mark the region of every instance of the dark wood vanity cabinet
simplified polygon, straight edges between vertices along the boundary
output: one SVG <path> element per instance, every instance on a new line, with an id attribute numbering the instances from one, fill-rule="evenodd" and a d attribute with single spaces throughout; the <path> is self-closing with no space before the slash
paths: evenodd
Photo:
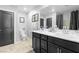
<path id="1" fill-rule="evenodd" d="M 34 33 L 33 31 L 32 36 L 32 46 L 33 50 L 37 53 L 47 53 L 47 45 L 46 36 L 40 35 L 42 34 Z"/>
<path id="2" fill-rule="evenodd" d="M 70 41 L 63 39 L 55 37 L 53 37 L 46 35 L 33 32 L 32 35 L 32 46 L 34 51 L 40 53 L 79 53 L 79 43 Z"/>
<path id="3" fill-rule="evenodd" d="M 48 53 L 73 53 L 73 52 L 65 48 L 61 47 L 57 45 L 48 43 L 49 44 L 48 47 Z"/>
<path id="4" fill-rule="evenodd" d="M 64 44 L 67 42 L 63 40 L 65 39 L 55 38 L 57 37 L 50 37 L 49 35 L 48 40 L 48 46 L 52 46 L 50 47 L 48 47 L 48 52 L 50 53 L 54 52 L 52 53 L 72 53 L 72 51 L 68 49 L 67 50 L 65 45 L 67 45 L 68 44 Z M 68 43 L 71 44 L 71 43 L 72 42 Z M 65 43 L 63 43 L 63 42 L 64 42 Z"/>
<path id="5" fill-rule="evenodd" d="M 49 44 L 48 47 L 48 53 L 73 53 L 73 52 L 69 50 L 59 46 L 54 44 L 48 43 Z"/>
<path id="6" fill-rule="evenodd" d="M 57 45 L 52 43 L 48 42 L 48 53 L 73 53 L 73 52 L 67 49 Z"/>

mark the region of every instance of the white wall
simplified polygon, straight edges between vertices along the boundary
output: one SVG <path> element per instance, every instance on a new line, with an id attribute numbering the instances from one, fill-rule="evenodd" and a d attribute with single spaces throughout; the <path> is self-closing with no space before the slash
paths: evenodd
<path id="1" fill-rule="evenodd" d="M 32 38 L 32 30 L 37 28 L 37 25 L 39 29 L 40 22 L 39 21 L 37 22 L 32 22 L 32 17 L 33 15 L 38 13 L 39 15 L 39 11 L 34 10 L 32 11 L 28 14 L 27 27 L 27 34 L 28 38 Z"/>
<path id="2" fill-rule="evenodd" d="M 27 30 L 26 21 L 27 19 L 27 15 L 24 13 L 16 12 L 16 41 L 20 41 L 21 40 L 20 35 L 20 33 L 19 33 L 21 29 L 25 29 L 26 32 Z M 24 17 L 25 18 L 25 22 L 24 23 L 20 23 L 19 21 L 19 17 Z M 27 36 L 27 35 L 26 34 L 26 36 Z"/>
<path id="3" fill-rule="evenodd" d="M 52 27 L 56 26 L 56 12 L 52 14 Z"/>
<path id="4" fill-rule="evenodd" d="M 7 6 L 0 6 L 0 10 L 2 10 L 14 12 L 14 40 L 15 42 L 20 41 L 19 34 L 18 35 L 19 30 L 23 28 L 23 27 L 28 28 L 26 26 L 26 22 L 22 24 L 19 23 L 19 17 L 25 17 L 25 21 L 27 16 L 25 13 L 18 12 L 15 8 Z"/>

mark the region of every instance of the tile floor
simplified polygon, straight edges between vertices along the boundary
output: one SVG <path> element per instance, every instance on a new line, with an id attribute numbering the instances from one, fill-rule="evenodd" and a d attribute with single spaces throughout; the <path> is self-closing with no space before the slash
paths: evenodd
<path id="1" fill-rule="evenodd" d="M 32 49 L 32 40 L 30 38 L 29 40 L 25 40 L 20 42 L 18 42 L 14 44 L 7 45 L 2 47 L 0 47 L 0 53 L 29 53 L 33 52 Z"/>

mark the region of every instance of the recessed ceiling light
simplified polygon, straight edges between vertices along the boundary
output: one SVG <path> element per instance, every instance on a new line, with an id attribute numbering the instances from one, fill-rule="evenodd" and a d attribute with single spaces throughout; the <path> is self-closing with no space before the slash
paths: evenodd
<path id="1" fill-rule="evenodd" d="M 28 8 L 24 8 L 24 11 L 28 10 L 26 9 Z"/>
<path id="2" fill-rule="evenodd" d="M 52 12 L 56 11 L 54 10 L 56 9 L 52 9 Z"/>
<path id="3" fill-rule="evenodd" d="M 69 5 L 63 5 L 67 7 L 67 6 L 71 6 Z"/>

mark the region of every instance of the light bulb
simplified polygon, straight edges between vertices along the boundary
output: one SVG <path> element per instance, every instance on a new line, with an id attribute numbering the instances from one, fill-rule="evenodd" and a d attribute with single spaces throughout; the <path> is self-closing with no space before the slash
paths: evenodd
<path id="1" fill-rule="evenodd" d="M 52 9 L 52 12 L 56 11 L 54 10 L 56 9 Z"/>
<path id="2" fill-rule="evenodd" d="M 28 10 L 26 9 L 28 8 L 24 8 L 24 11 Z"/>

